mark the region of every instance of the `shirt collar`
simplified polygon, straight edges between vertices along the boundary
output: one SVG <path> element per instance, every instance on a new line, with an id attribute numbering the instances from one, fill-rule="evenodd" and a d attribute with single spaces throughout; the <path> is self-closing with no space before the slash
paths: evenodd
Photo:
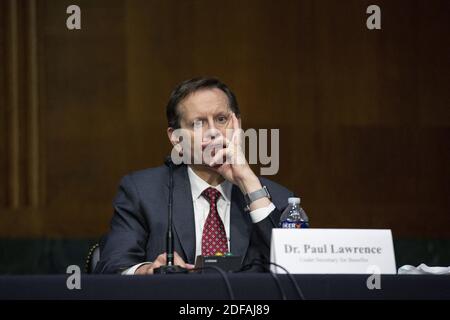
<path id="1" fill-rule="evenodd" d="M 192 195 L 194 200 L 195 200 L 202 196 L 202 192 L 206 189 L 210 187 L 214 188 L 220 192 L 225 201 L 229 202 L 231 201 L 231 197 L 232 185 L 229 181 L 225 180 L 220 184 L 216 186 L 212 186 L 205 181 L 196 174 L 190 166 L 187 166 L 191 189 Z"/>

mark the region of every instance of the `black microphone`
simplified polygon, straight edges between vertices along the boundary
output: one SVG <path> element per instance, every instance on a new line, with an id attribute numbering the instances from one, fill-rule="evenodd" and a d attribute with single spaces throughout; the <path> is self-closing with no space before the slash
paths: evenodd
<path id="1" fill-rule="evenodd" d="M 187 273 L 188 270 L 179 266 L 174 265 L 174 249 L 173 226 L 173 190 L 174 186 L 173 179 L 173 172 L 176 166 L 172 161 L 171 156 L 167 156 L 164 162 L 169 169 L 169 187 L 168 210 L 168 226 L 166 236 L 166 254 L 167 256 L 166 265 L 154 269 L 154 274 L 166 274 L 183 273 Z"/>

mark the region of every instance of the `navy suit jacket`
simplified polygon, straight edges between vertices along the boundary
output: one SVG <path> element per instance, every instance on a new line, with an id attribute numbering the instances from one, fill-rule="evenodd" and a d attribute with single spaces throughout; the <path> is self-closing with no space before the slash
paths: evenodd
<path id="1" fill-rule="evenodd" d="M 136 264 L 146 261 L 154 261 L 158 255 L 166 251 L 167 211 L 169 190 L 168 186 L 169 170 L 165 165 L 132 173 L 124 177 L 121 181 L 117 195 L 113 203 L 114 209 L 110 231 L 102 240 L 100 244 L 100 260 L 95 268 L 95 273 L 118 273 Z M 258 223 L 252 223 L 249 213 L 244 211 L 245 201 L 242 193 L 239 188 L 233 185 L 231 198 L 230 219 L 230 251 L 233 255 L 242 257 L 242 264 L 249 264 L 254 259 L 269 260 L 271 229 L 277 226 L 281 213 L 287 205 L 287 198 L 294 194 L 282 186 L 265 178 L 260 178 L 261 183 L 267 187 L 272 197 L 272 201 L 276 207 L 267 218 Z M 195 225 L 192 195 L 186 165 L 181 165 L 174 168 L 173 211 L 174 235 L 174 248 L 187 263 L 195 264 Z"/>

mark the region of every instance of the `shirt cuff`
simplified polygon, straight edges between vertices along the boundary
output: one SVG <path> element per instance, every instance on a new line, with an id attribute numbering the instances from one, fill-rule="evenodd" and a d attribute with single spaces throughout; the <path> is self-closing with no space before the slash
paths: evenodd
<path id="1" fill-rule="evenodd" d="M 275 205 L 271 202 L 268 206 L 261 208 L 256 209 L 252 211 L 249 213 L 253 223 L 257 223 L 263 220 L 275 209 L 276 209 Z"/>
<path id="2" fill-rule="evenodd" d="M 125 270 L 120 274 L 124 275 L 134 275 L 136 270 L 141 266 L 145 264 L 151 264 L 151 262 L 142 262 L 144 263 L 140 263 L 133 266 Z"/>

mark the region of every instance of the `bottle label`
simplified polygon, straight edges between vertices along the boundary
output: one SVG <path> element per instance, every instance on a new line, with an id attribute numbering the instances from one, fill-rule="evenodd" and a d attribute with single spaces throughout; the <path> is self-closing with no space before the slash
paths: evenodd
<path id="1" fill-rule="evenodd" d="M 295 228 L 308 228 L 309 226 L 309 224 L 308 223 L 303 221 L 299 222 L 295 222 L 283 221 L 281 224 L 281 228 L 288 228 L 286 229 Z"/>

